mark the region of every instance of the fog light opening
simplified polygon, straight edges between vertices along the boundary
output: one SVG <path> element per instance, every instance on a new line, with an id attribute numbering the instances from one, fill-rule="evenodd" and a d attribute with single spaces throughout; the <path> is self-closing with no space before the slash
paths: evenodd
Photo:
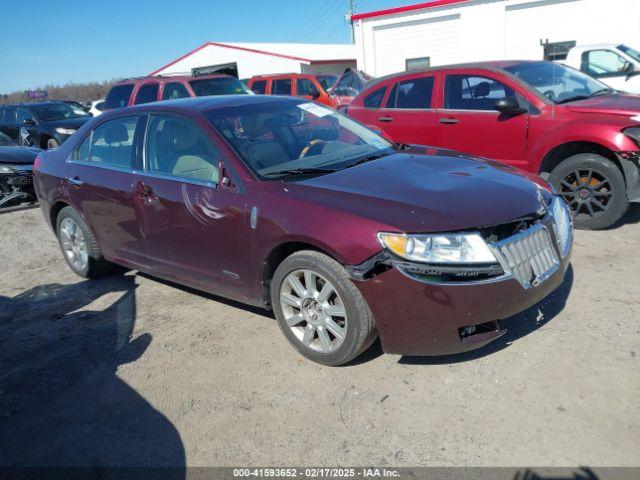
<path id="1" fill-rule="evenodd" d="M 476 325 L 466 326 L 459 328 L 459 333 L 460 339 L 464 342 L 468 341 L 472 341 L 478 336 L 492 333 L 499 332 L 500 328 L 499 321 L 495 320 L 495 321 L 488 322 Z"/>

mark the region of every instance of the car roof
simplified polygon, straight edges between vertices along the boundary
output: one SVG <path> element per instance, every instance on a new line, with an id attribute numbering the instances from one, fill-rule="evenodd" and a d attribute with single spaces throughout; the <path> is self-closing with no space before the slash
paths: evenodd
<path id="1" fill-rule="evenodd" d="M 147 103 L 135 106 L 110 110 L 102 115 L 113 114 L 124 111 L 133 113 L 138 112 L 144 112 L 154 110 L 177 111 L 175 112 L 185 111 L 202 113 L 220 108 L 235 107 L 246 105 L 262 105 L 272 103 L 280 103 L 284 102 L 297 103 L 304 102 L 304 100 L 297 97 L 270 95 L 218 95 L 214 96 L 189 97 L 173 100 L 167 100 Z"/>
<path id="2" fill-rule="evenodd" d="M 462 70 L 466 69 L 471 70 L 484 70 L 510 74 L 504 70 L 508 67 L 517 64 L 544 64 L 553 62 L 533 60 L 499 60 L 495 61 L 475 62 L 455 64 L 445 65 L 396 73 L 372 79 L 367 83 L 366 88 L 368 89 L 372 86 L 394 78 L 398 78 L 410 75 L 425 73 L 432 73 L 449 70 Z"/>

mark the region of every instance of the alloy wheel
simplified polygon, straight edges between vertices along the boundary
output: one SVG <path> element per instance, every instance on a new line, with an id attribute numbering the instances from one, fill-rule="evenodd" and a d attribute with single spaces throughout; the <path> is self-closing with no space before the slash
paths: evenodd
<path id="1" fill-rule="evenodd" d="M 324 277 L 308 269 L 294 271 L 288 274 L 282 283 L 280 290 L 280 302 L 286 323 L 299 341 L 307 348 L 322 353 L 332 353 L 341 346 L 345 339 L 347 331 L 347 318 L 345 306 L 335 287 Z"/>
<path id="2" fill-rule="evenodd" d="M 585 215 L 591 217 L 597 217 L 603 215 L 607 210 L 613 195 L 613 191 L 609 179 L 603 174 L 597 170 L 589 168 L 587 169 L 580 169 L 570 172 L 561 182 L 559 190 L 560 194 L 573 211 L 576 216 L 581 215 Z"/>
<path id="3" fill-rule="evenodd" d="M 63 219 L 60 225 L 60 240 L 64 254 L 68 261 L 78 270 L 84 270 L 88 264 L 88 249 L 83 230 L 79 226 L 72 218 L 67 217 Z"/>

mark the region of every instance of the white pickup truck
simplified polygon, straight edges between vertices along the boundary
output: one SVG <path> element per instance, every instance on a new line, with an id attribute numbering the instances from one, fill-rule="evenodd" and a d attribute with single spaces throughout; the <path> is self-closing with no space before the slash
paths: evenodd
<path id="1" fill-rule="evenodd" d="M 569 50 L 567 58 L 559 62 L 579 70 L 599 80 L 614 89 L 632 93 L 640 94 L 640 52 L 626 45 L 602 44 L 597 45 L 577 46 Z"/>

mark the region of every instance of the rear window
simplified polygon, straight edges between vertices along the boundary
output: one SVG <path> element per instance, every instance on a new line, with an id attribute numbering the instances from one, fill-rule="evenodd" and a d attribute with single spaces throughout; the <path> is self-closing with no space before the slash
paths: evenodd
<path id="1" fill-rule="evenodd" d="M 386 90 L 386 87 L 383 87 L 376 90 L 364 98 L 363 103 L 366 108 L 380 108 L 384 94 Z"/>
<path id="2" fill-rule="evenodd" d="M 135 105 L 148 103 L 157 101 L 158 97 L 159 83 L 152 83 L 150 84 L 146 84 L 141 86 L 138 91 L 136 96 Z"/>
<path id="3" fill-rule="evenodd" d="M 427 109 L 431 107 L 432 94 L 434 82 L 434 77 L 424 77 L 403 81 L 395 85 L 387 102 L 387 108 L 406 109 Z"/>
<path id="4" fill-rule="evenodd" d="M 126 107 L 128 103 L 130 97 L 133 90 L 134 84 L 124 84 L 115 86 L 110 90 L 105 101 L 105 109 L 112 109 Z"/>
<path id="5" fill-rule="evenodd" d="M 222 77 L 218 78 L 213 78 L 194 80 L 189 82 L 196 96 L 222 95 L 239 94 L 247 94 L 252 93 L 250 89 L 237 79 L 232 77 Z"/>
<path id="6" fill-rule="evenodd" d="M 278 79 L 273 81 L 272 94 L 277 95 L 291 95 L 292 91 L 292 83 L 291 79 Z"/>
<path id="7" fill-rule="evenodd" d="M 266 92 L 266 87 L 267 83 L 266 80 L 261 80 L 257 81 L 254 81 L 252 85 L 252 90 L 257 94 L 265 94 Z"/>

